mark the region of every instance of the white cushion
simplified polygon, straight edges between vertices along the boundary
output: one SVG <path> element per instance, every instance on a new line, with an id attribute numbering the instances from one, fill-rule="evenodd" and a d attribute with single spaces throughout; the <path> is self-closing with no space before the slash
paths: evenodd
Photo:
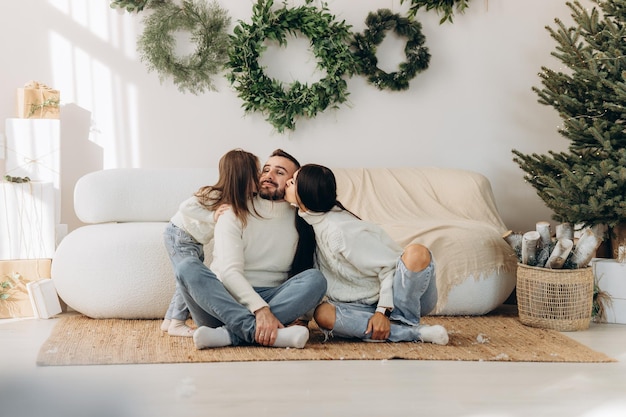
<path id="1" fill-rule="evenodd" d="M 208 168 L 203 169 L 193 168 L 169 169 L 115 169 L 92 172 L 82 177 L 77 181 L 74 192 L 74 207 L 77 217 L 85 223 L 123 222 L 146 221 L 150 222 L 168 221 L 177 210 L 181 202 L 189 197 L 202 186 L 214 184 L 217 180 L 218 176 L 217 170 Z"/>

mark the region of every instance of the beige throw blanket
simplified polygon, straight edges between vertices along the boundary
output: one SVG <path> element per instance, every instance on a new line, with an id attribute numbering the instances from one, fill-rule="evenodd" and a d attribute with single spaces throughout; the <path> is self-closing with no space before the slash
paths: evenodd
<path id="1" fill-rule="evenodd" d="M 338 198 L 346 207 L 363 219 L 381 225 L 402 247 L 412 243 L 420 243 L 430 248 L 436 261 L 439 297 L 444 303 L 451 288 L 471 277 L 478 280 L 484 275 L 502 271 L 515 271 L 517 263 L 516 255 L 501 236 L 507 229 L 498 212 L 490 183 L 483 175 L 471 171 L 427 167 L 423 168 L 395 168 L 333 169 L 338 182 Z"/>

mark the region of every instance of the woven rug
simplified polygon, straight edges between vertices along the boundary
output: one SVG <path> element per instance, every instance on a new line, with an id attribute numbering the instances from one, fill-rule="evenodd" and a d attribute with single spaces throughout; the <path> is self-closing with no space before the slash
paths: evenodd
<path id="1" fill-rule="evenodd" d="M 472 317 L 426 317 L 422 320 L 427 324 L 443 324 L 449 332 L 450 341 L 447 347 L 425 343 L 368 343 L 335 338 L 325 343 L 323 335 L 313 324 L 309 341 L 304 349 L 269 348 L 257 346 L 230 347 L 202 350 L 195 349 L 192 339 L 187 337 L 171 337 L 159 329 L 161 320 L 91 319 L 81 315 L 73 315 L 60 318 L 48 340 L 41 347 L 37 360 L 38 366 L 179 363 L 206 362 L 315 360 L 373 360 L 396 359 L 423 360 L 484 361 L 539 362 L 615 362 L 609 357 L 591 349 L 556 331 L 528 327 L 521 324 L 517 316 L 503 315 L 492 315 Z"/>

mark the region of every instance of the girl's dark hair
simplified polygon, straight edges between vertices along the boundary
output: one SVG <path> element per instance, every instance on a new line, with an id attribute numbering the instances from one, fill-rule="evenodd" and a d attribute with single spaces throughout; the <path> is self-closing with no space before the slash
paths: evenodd
<path id="1" fill-rule="evenodd" d="M 324 213 L 330 211 L 335 205 L 358 218 L 355 214 L 345 208 L 341 202 L 337 200 L 337 186 L 335 176 L 331 169 L 321 165 L 313 164 L 306 164 L 299 169 L 295 184 L 298 198 L 300 203 L 306 207 L 309 211 Z"/>
<path id="2" fill-rule="evenodd" d="M 337 191 L 336 180 L 333 172 L 329 168 L 315 164 L 306 164 L 299 168 L 295 183 L 298 201 L 309 210 L 315 212 L 329 212 L 335 205 L 359 219 L 355 214 L 345 208 L 337 199 Z M 290 277 L 302 271 L 313 267 L 314 263 L 316 247 L 315 236 L 312 226 L 299 216 L 296 217 L 296 227 L 300 236 Z"/>
<path id="3" fill-rule="evenodd" d="M 295 224 L 299 237 L 296 250 L 289 275 L 291 277 L 306 270 L 314 267 L 314 258 L 316 247 L 315 235 L 312 226 L 307 223 L 306 221 L 296 214 L 295 219 Z"/>
<path id="4" fill-rule="evenodd" d="M 260 170 L 260 163 L 258 159 L 255 155 L 240 149 L 234 149 L 223 155 L 219 162 L 219 178 L 215 185 L 202 187 L 194 194 L 198 199 L 201 205 L 209 210 L 214 211 L 222 204 L 229 204 L 235 215 L 241 222 L 244 227 L 247 225 L 247 215 L 250 214 L 249 204 L 257 190 Z"/>

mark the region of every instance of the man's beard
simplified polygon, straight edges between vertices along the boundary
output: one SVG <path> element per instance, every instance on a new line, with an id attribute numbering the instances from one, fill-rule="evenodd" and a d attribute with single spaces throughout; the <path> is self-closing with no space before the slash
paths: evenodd
<path id="1" fill-rule="evenodd" d="M 286 190 L 277 188 L 273 191 L 270 191 L 261 187 L 258 194 L 261 198 L 274 201 L 279 200 L 283 200 L 285 196 L 285 191 Z"/>

